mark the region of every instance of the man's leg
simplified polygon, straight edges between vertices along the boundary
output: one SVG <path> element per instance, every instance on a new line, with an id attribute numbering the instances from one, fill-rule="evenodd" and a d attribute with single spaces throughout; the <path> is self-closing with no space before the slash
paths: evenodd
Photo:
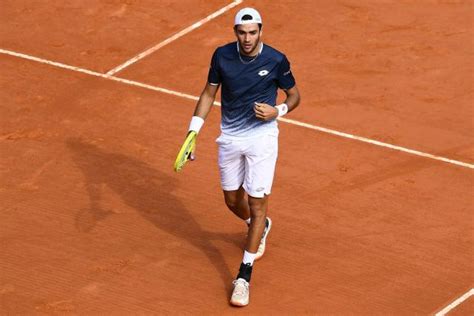
<path id="1" fill-rule="evenodd" d="M 241 186 L 238 190 L 230 191 L 223 191 L 226 205 L 235 215 L 244 220 L 248 220 L 251 216 L 250 210 L 249 203 L 245 197 L 245 191 Z"/>
<path id="2" fill-rule="evenodd" d="M 253 265 L 254 261 L 263 254 L 265 246 L 265 240 L 271 227 L 271 220 L 266 217 L 269 197 L 271 190 L 278 151 L 278 139 L 277 135 L 269 135 L 249 140 L 248 146 L 244 151 L 245 167 L 246 165 L 244 181 L 242 186 L 248 195 L 248 202 L 251 219 L 244 254 L 236 280 L 234 282 L 234 289 L 231 299 L 231 304 L 239 306 L 246 306 L 249 302 L 249 288 Z"/>
<path id="3" fill-rule="evenodd" d="M 261 239 L 265 228 L 268 203 L 269 196 L 265 194 L 263 198 L 257 198 L 249 196 L 248 202 L 250 209 L 251 218 L 251 222 L 247 239 L 246 247 L 246 251 L 252 253 L 256 253 L 260 244 Z"/>
<path id="4" fill-rule="evenodd" d="M 255 260 L 265 226 L 266 220 L 266 214 L 268 202 L 268 196 L 266 195 L 262 198 L 256 198 L 249 196 L 248 199 L 251 216 L 251 223 L 249 229 L 246 246 L 243 259 L 236 279 L 234 282 L 234 288 L 231 299 L 231 304 L 238 306 L 246 306 L 249 302 L 249 284 L 251 277 L 254 259 Z"/>

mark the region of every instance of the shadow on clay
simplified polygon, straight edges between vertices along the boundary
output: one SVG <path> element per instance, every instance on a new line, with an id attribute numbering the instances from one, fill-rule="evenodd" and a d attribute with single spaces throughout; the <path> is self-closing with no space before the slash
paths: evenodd
<path id="1" fill-rule="evenodd" d="M 115 214 L 100 207 L 101 193 L 101 187 L 106 185 L 123 199 L 126 204 L 138 211 L 141 216 L 152 223 L 159 229 L 187 242 L 203 252 L 218 272 L 224 283 L 228 292 L 231 290 L 231 281 L 234 277 L 229 270 L 222 254 L 213 244 L 215 240 L 224 241 L 242 247 L 243 234 L 234 234 L 216 233 L 204 231 L 179 199 L 175 197 L 172 193 L 176 185 L 176 180 L 153 168 L 148 164 L 134 158 L 118 153 L 109 152 L 97 146 L 78 139 L 68 139 L 67 145 L 71 152 L 74 161 L 86 178 L 86 186 L 90 199 L 90 208 L 78 213 L 76 219 L 76 225 L 79 230 L 85 232 L 91 231 L 99 221 Z"/>

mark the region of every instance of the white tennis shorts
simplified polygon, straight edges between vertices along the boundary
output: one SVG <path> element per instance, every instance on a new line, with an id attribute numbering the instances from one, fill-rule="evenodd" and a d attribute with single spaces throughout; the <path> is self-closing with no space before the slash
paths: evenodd
<path id="1" fill-rule="evenodd" d="M 237 190 L 242 186 L 249 196 L 258 198 L 262 198 L 266 195 L 270 195 L 272 186 L 278 153 L 278 131 L 271 131 L 261 135 L 249 138 L 236 138 L 223 135 L 219 136 L 216 141 L 218 145 L 218 162 L 221 180 L 221 186 L 224 191 L 232 191 Z"/>

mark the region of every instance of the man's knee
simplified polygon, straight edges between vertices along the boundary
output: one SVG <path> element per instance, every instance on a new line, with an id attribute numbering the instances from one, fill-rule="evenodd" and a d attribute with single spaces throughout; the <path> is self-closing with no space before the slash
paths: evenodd
<path id="1" fill-rule="evenodd" d="M 225 202 L 228 208 L 232 210 L 236 210 L 238 207 L 238 203 L 236 199 L 229 198 L 225 198 Z"/>
<path id="2" fill-rule="evenodd" d="M 245 198 L 245 192 L 241 186 L 238 190 L 232 191 L 222 191 L 224 192 L 224 196 L 225 202 L 227 206 L 230 210 L 234 211 L 238 210 L 238 209 Z"/>
<path id="3" fill-rule="evenodd" d="M 240 202 L 241 203 L 239 194 L 236 194 L 228 192 L 224 194 L 225 202 L 227 206 L 230 210 L 237 210 L 239 206 Z"/>

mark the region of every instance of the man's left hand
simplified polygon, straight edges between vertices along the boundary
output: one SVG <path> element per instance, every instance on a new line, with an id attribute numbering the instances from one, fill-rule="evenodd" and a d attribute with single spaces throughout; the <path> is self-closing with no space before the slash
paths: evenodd
<path id="1" fill-rule="evenodd" d="M 268 121 L 275 119 L 278 117 L 278 109 L 268 104 L 255 102 L 254 110 L 257 118 L 261 120 Z"/>

